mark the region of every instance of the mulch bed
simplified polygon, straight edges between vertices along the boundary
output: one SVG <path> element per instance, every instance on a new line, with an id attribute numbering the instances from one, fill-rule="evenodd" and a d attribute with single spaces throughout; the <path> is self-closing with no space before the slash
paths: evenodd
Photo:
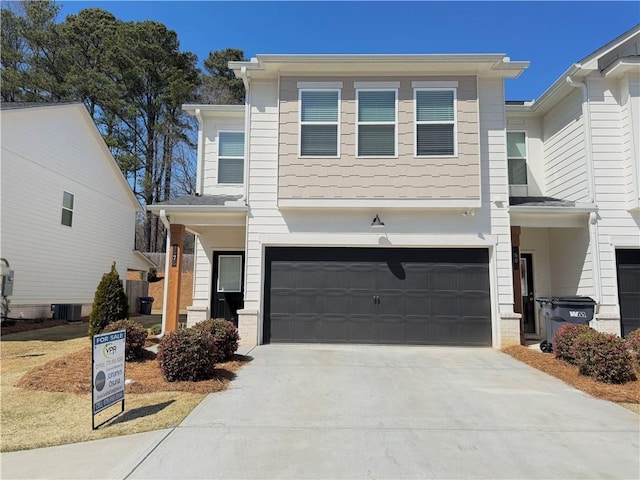
<path id="1" fill-rule="evenodd" d="M 624 384 L 605 384 L 580 374 L 577 367 L 555 358 L 554 354 L 547 354 L 519 345 L 503 348 L 504 352 L 521 361 L 535 368 L 562 380 L 566 383 L 594 397 L 614 402 L 640 404 L 640 379 Z M 636 376 L 640 376 L 640 372 L 636 372 Z"/>
<path id="2" fill-rule="evenodd" d="M 15 324 L 11 326 L 0 325 L 0 335 L 30 331 L 62 325 L 69 323 L 67 320 L 41 319 L 19 319 L 15 320 Z"/>
<path id="3" fill-rule="evenodd" d="M 147 352 L 146 358 L 140 361 L 126 362 L 125 378 L 133 381 L 125 387 L 125 393 L 150 393 L 164 391 L 177 391 L 206 394 L 225 390 L 230 382 L 236 377 L 235 373 L 252 359 L 237 354 L 231 360 L 217 365 L 214 378 L 207 380 L 195 382 L 168 382 L 164 379 L 155 356 L 152 352 Z M 32 390 L 81 394 L 90 393 L 92 387 L 91 380 L 91 346 L 80 351 L 49 362 L 31 371 L 25 375 L 16 383 L 16 387 Z"/>

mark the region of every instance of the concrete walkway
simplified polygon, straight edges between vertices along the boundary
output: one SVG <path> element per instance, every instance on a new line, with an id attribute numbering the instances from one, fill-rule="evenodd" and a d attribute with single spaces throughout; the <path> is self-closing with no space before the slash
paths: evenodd
<path id="1" fill-rule="evenodd" d="M 244 368 L 227 392 L 210 395 L 175 429 L 45 449 L 2 454 L 2 478 L 233 479 L 308 479 L 545 478 L 640 478 L 640 416 L 614 404 L 592 398 L 495 350 L 481 349 L 417 347 L 265 345 L 253 350 L 254 361 Z"/>

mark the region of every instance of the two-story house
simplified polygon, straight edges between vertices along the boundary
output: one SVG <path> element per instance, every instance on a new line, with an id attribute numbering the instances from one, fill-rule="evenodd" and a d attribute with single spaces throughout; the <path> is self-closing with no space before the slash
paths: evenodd
<path id="1" fill-rule="evenodd" d="M 570 67 L 534 102 L 507 102 L 507 143 L 510 191 L 510 219 L 514 244 L 520 251 L 522 269 L 513 276 L 522 282 L 514 281 L 516 306 L 520 298 L 524 332 L 531 335 L 541 334 L 545 328 L 534 304 L 536 297 L 553 295 L 587 295 L 596 301 L 596 315 L 592 325 L 599 330 L 625 335 L 640 325 L 640 27 L 636 26 Z"/>
<path id="2" fill-rule="evenodd" d="M 9 296 L 11 310 L 9 318 L 48 318 L 53 314 L 58 318 L 77 319 L 90 313 L 96 288 L 103 274 L 109 270 L 114 260 L 121 276 L 126 283 L 127 270 L 146 272 L 153 264 L 135 248 L 135 234 L 136 218 L 143 210 L 136 198 L 83 103 L 18 103 L 2 102 L 1 106 L 0 255 L 14 272 L 13 288 Z M 134 309 L 138 299 L 131 299 Z"/>
<path id="3" fill-rule="evenodd" d="M 519 77 L 528 62 L 514 62 L 500 55 L 261 55 L 247 62 L 235 62 L 230 65 L 247 86 L 247 98 L 244 107 L 191 105 L 185 107 L 199 122 L 197 195 L 151 206 L 170 228 L 169 270 L 179 270 L 180 238 L 185 229 L 197 234 L 193 306 L 188 309 L 188 324 L 213 316 L 236 318 L 244 342 L 345 342 L 498 346 L 519 341 L 519 315 L 514 313 L 509 216 L 504 79 Z M 177 314 L 173 299 L 178 285 L 169 277 L 166 311 L 171 323 Z"/>
<path id="4" fill-rule="evenodd" d="M 504 102 L 504 80 L 517 78 L 528 65 L 501 55 L 259 55 L 250 61 L 229 64 L 248 89 L 245 106 L 186 105 L 185 109 L 199 120 L 197 195 L 151 206 L 170 229 L 166 326 L 176 328 L 181 238 L 185 229 L 197 234 L 193 305 L 188 310 L 188 324 L 214 316 L 237 320 L 244 343 L 291 342 L 368 343 L 502 346 L 544 336 L 544 325 L 534 301 L 540 296 L 588 295 L 597 301 L 596 328 L 619 333 L 637 327 L 639 306 L 638 131 L 638 26 L 573 66 L 535 102 Z"/>

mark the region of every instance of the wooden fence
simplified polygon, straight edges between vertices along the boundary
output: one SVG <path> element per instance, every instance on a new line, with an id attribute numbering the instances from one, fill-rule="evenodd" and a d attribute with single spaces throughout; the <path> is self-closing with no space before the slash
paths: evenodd
<path id="1" fill-rule="evenodd" d="M 128 299 L 129 314 L 131 314 L 138 311 L 138 297 L 143 297 L 148 296 L 148 290 L 149 284 L 147 281 L 133 280 L 127 280 L 126 285 L 126 292 Z"/>

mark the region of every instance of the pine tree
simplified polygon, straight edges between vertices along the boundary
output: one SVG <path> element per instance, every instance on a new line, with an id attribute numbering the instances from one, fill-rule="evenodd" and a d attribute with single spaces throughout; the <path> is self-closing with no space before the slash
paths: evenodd
<path id="1" fill-rule="evenodd" d="M 89 335 L 94 335 L 99 333 L 104 329 L 106 325 L 117 320 L 126 319 L 128 315 L 128 300 L 114 262 L 109 273 L 104 274 L 97 288 L 90 317 Z"/>

